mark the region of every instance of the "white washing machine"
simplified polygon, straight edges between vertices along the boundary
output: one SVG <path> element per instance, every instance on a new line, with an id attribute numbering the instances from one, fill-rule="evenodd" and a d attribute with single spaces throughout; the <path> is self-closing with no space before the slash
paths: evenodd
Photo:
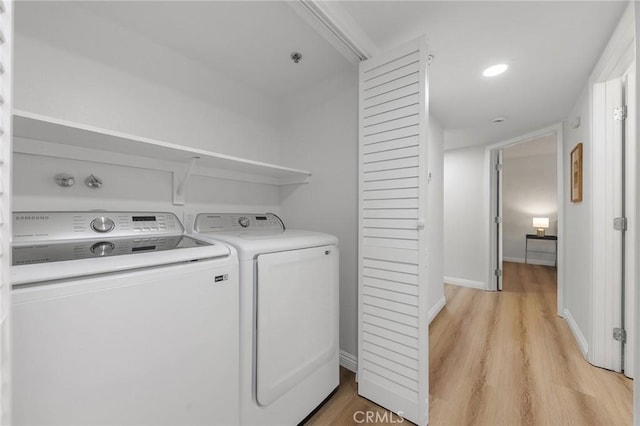
<path id="1" fill-rule="evenodd" d="M 239 423 L 239 266 L 235 250 L 223 244 L 214 244 L 183 236 L 183 227 L 172 213 L 88 212 L 26 212 L 13 214 L 12 321 L 13 425 L 231 425 Z"/>
<path id="2" fill-rule="evenodd" d="M 240 261 L 240 349 L 241 355 L 240 378 L 240 420 L 242 425 L 296 425 L 312 412 L 339 385 L 339 325 L 338 250 L 336 237 L 316 232 L 286 229 L 280 219 L 272 214 L 199 214 L 194 221 L 193 230 L 197 238 L 213 242 L 222 241 L 237 249 Z"/>

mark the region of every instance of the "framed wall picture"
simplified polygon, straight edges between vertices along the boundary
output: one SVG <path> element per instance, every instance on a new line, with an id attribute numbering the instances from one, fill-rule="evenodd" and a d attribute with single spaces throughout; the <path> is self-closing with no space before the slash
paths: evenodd
<path id="1" fill-rule="evenodd" d="M 571 202 L 582 202 L 583 184 L 583 175 L 582 171 L 583 153 L 583 143 L 578 143 L 571 152 L 570 158 L 571 166 Z"/>

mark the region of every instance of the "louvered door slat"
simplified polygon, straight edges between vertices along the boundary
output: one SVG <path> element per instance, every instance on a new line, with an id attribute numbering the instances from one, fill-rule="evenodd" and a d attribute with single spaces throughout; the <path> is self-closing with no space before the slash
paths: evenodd
<path id="1" fill-rule="evenodd" d="M 371 296 L 364 294 L 363 301 L 364 305 L 377 310 L 384 311 L 384 315 L 378 315 L 385 318 L 390 318 L 386 315 L 397 316 L 402 319 L 396 321 L 404 323 L 409 325 L 413 324 L 415 318 L 417 318 L 417 306 L 415 304 L 409 304 L 397 302 L 375 296 Z M 368 312 L 374 314 L 371 310 Z"/>
<path id="2" fill-rule="evenodd" d="M 413 116 L 419 113 L 419 103 L 414 103 L 416 104 L 408 105 L 403 107 L 392 109 L 385 108 L 385 110 L 375 115 L 364 118 L 363 123 L 365 128 L 368 128 L 378 124 L 395 120 L 405 117 Z"/>
<path id="3" fill-rule="evenodd" d="M 363 260 L 363 266 L 366 268 L 372 268 L 385 270 L 399 272 L 416 275 L 418 274 L 418 269 L 416 264 L 396 261 L 391 261 L 365 257 Z"/>
<path id="4" fill-rule="evenodd" d="M 417 250 L 418 246 L 418 240 L 404 240 L 384 238 L 374 237 L 370 237 L 362 236 L 363 244 L 366 244 L 368 246 L 381 248 L 398 249 L 413 250 Z"/>
<path id="5" fill-rule="evenodd" d="M 380 247 L 373 245 L 368 245 L 363 250 L 362 254 L 364 259 L 373 260 L 379 260 L 413 264 L 418 264 L 419 259 L 415 249 L 394 249 L 386 247 Z"/>
<path id="6" fill-rule="evenodd" d="M 372 108 L 381 105 L 413 95 L 420 95 L 420 82 L 415 82 L 404 87 L 374 96 L 365 99 L 363 98 L 361 103 L 365 108 L 365 112 L 367 108 Z"/>
<path id="7" fill-rule="evenodd" d="M 369 107 L 364 110 L 364 119 L 368 118 L 404 107 L 411 105 L 419 105 L 419 98 L 417 93 L 413 93 L 408 95 L 377 105 Z"/>
<path id="8" fill-rule="evenodd" d="M 418 186 L 418 182 L 417 177 L 412 177 L 410 178 L 405 178 L 391 179 L 372 181 L 365 181 L 364 186 L 364 190 L 367 191 L 386 189 L 416 188 Z"/>
<path id="9" fill-rule="evenodd" d="M 416 296 L 406 294 L 395 291 L 390 291 L 390 290 L 372 287 L 365 285 L 363 289 L 363 294 L 366 296 L 372 296 L 377 297 L 381 299 L 389 300 L 412 305 L 416 305 L 417 301 Z"/>
<path id="10" fill-rule="evenodd" d="M 411 365 L 415 365 L 416 370 L 418 367 L 418 352 L 415 348 L 408 345 L 390 340 L 378 334 L 377 335 L 375 330 L 368 330 L 370 331 L 365 331 L 363 335 L 364 339 L 363 341 L 365 345 L 370 344 L 382 348 L 386 351 L 393 352 L 400 354 L 407 362 L 411 362 Z"/>
<path id="11" fill-rule="evenodd" d="M 389 82 L 395 81 L 408 75 L 419 73 L 419 65 L 417 56 L 407 57 L 407 63 L 394 61 L 393 66 L 396 68 L 385 70 L 381 73 L 365 81 L 363 87 L 366 92 L 375 87 L 386 84 Z"/>
<path id="12" fill-rule="evenodd" d="M 365 173 L 379 171 L 400 169 L 413 167 L 417 167 L 419 159 L 416 157 L 409 157 L 405 158 L 395 159 L 364 163 L 363 164 L 361 170 Z"/>
<path id="13" fill-rule="evenodd" d="M 364 361 L 363 366 L 364 370 L 376 374 L 379 378 L 383 378 L 401 387 L 396 389 L 399 392 L 403 392 L 405 397 L 410 398 L 415 398 L 418 388 L 417 382 L 406 376 L 400 374 L 396 372 L 394 366 L 382 365 L 368 359 Z M 412 391 L 414 393 L 412 394 L 400 388 L 404 388 L 408 391 Z"/>
<path id="14" fill-rule="evenodd" d="M 405 147 L 395 149 L 391 149 L 380 152 L 375 152 L 366 154 L 365 163 L 371 163 L 396 159 L 416 157 L 419 155 L 419 148 L 418 144 L 413 146 Z"/>
<path id="15" fill-rule="evenodd" d="M 417 340 L 415 337 L 408 336 L 404 334 L 396 333 L 395 331 L 369 323 L 363 324 L 362 331 L 364 336 L 371 335 L 376 336 L 389 342 L 396 343 L 401 351 L 409 356 L 409 352 L 401 347 L 405 347 L 415 351 L 416 357 L 418 359 Z M 386 345 L 386 347 L 391 348 L 394 346 L 392 345 Z"/>
<path id="16" fill-rule="evenodd" d="M 420 59 L 420 52 L 417 48 L 410 51 L 404 52 L 403 56 L 397 57 L 391 56 L 388 61 L 376 65 L 361 72 L 362 77 L 361 80 L 365 85 L 370 84 L 373 82 L 381 80 L 394 70 L 413 64 L 418 64 Z"/>
<path id="17" fill-rule="evenodd" d="M 367 145 L 363 149 L 364 154 L 368 154 L 392 150 L 402 148 L 410 147 L 414 146 L 418 146 L 419 142 L 416 135 L 400 138 Z"/>
<path id="18" fill-rule="evenodd" d="M 426 137 L 428 125 L 426 78 L 426 43 L 422 40 L 417 40 L 378 58 L 370 59 L 360 65 L 360 181 L 359 205 L 360 209 L 359 232 L 359 393 L 390 410 L 401 411 L 403 417 L 420 425 L 426 424 L 428 408 L 428 345 L 426 283 L 426 237 L 423 224 L 426 211 Z"/>
<path id="19" fill-rule="evenodd" d="M 418 213 L 417 209 L 380 209 L 378 210 L 365 210 L 363 213 L 363 219 L 383 218 L 385 219 L 392 218 L 401 219 L 405 218 L 410 219 L 418 219 Z"/>
<path id="20" fill-rule="evenodd" d="M 402 117 L 388 121 L 377 123 L 379 124 L 373 124 L 369 126 L 364 128 L 365 136 L 371 136 L 383 134 L 386 134 L 393 131 L 414 125 L 415 125 L 419 118 L 418 114 L 412 114 L 414 115 L 406 116 Z"/>
<path id="21" fill-rule="evenodd" d="M 365 146 L 399 139 L 414 136 L 418 136 L 419 132 L 419 125 L 413 125 L 402 128 L 388 132 L 381 133 L 375 134 L 363 134 L 364 144 Z"/>
<path id="22" fill-rule="evenodd" d="M 407 383 L 411 386 L 418 386 L 415 378 L 417 370 L 417 363 L 413 366 L 408 366 L 398 360 L 398 355 L 391 353 L 383 353 L 378 347 L 366 344 L 364 349 L 369 353 L 368 359 L 373 363 L 392 371 L 402 377 L 410 380 Z"/>
<path id="23" fill-rule="evenodd" d="M 363 276 L 362 279 L 363 287 L 371 287 L 386 290 L 390 290 L 396 292 L 414 296 L 417 296 L 418 290 L 416 286 L 411 284 L 406 284 L 398 282 L 389 281 L 382 278 L 371 277 Z"/>
<path id="24" fill-rule="evenodd" d="M 418 332 L 415 326 L 408 325 L 386 318 L 375 315 L 368 312 L 364 312 L 364 305 L 361 314 L 364 322 L 390 331 L 402 335 L 416 339 L 418 338 Z M 360 358 L 359 356 L 359 361 L 367 359 L 364 352 Z"/>

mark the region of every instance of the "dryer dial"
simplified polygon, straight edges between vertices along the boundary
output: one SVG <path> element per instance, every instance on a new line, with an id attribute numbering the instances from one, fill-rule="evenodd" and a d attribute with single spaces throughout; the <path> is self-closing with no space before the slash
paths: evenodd
<path id="1" fill-rule="evenodd" d="M 244 228 L 245 228 L 249 227 L 250 223 L 250 221 L 248 217 L 243 216 L 238 219 L 238 223 Z"/>

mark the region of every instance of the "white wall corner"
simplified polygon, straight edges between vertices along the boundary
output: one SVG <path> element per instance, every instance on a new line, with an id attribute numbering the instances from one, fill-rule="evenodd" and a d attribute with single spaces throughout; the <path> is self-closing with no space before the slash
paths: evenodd
<path id="1" fill-rule="evenodd" d="M 487 290 L 487 286 L 485 282 L 484 282 L 452 277 L 446 277 L 445 275 L 444 280 L 445 284 L 449 284 L 477 289 L 483 290 Z"/>
<path id="2" fill-rule="evenodd" d="M 339 355 L 339 362 L 341 366 L 357 374 L 357 357 L 344 351 L 340 350 Z"/>
<path id="3" fill-rule="evenodd" d="M 589 78 L 589 85 L 616 77 L 621 76 L 633 62 L 635 41 L 634 2 L 629 2 L 628 6 L 625 10 Z"/>
<path id="4" fill-rule="evenodd" d="M 431 323 L 439 313 L 446 305 L 446 300 L 445 296 L 442 296 L 436 303 L 435 305 L 431 307 L 428 313 L 428 319 L 429 323 Z"/>
<path id="5" fill-rule="evenodd" d="M 572 315 L 568 309 L 564 309 L 564 318 L 568 325 L 577 343 L 579 348 L 583 355 L 585 360 L 588 360 L 588 344 L 586 339 Z"/>

